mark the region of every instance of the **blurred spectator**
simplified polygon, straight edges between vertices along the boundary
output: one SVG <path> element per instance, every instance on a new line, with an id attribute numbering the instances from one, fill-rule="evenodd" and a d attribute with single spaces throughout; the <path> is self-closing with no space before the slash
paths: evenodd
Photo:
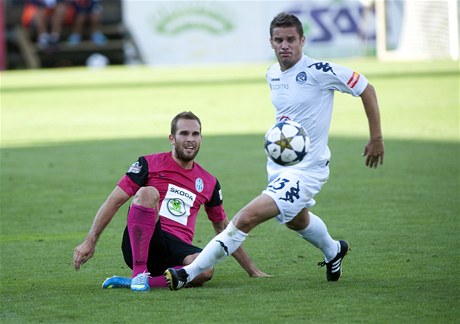
<path id="1" fill-rule="evenodd" d="M 99 29 L 100 19 L 103 8 L 100 0 L 69 0 L 75 12 L 75 16 L 72 34 L 69 36 L 68 41 L 70 45 L 77 45 L 81 40 L 85 23 L 89 20 L 90 33 L 90 37 L 92 42 L 99 45 L 104 45 L 108 39 L 102 33 Z"/>
<path id="2" fill-rule="evenodd" d="M 66 12 L 66 7 L 65 0 L 28 0 L 25 5 L 21 19 L 23 25 L 28 28 L 35 28 L 37 35 L 37 45 L 42 49 L 47 47 L 50 45 L 56 45 L 59 41 L 63 23 Z M 48 27 L 51 30 L 48 32 Z"/>

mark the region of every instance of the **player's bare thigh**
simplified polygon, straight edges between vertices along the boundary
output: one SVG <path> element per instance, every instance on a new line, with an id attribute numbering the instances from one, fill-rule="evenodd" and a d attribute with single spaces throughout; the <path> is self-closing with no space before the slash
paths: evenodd
<path id="1" fill-rule="evenodd" d="M 277 206 L 272 197 L 262 193 L 239 211 L 236 215 L 232 221 L 237 228 L 245 233 L 248 233 L 254 228 L 258 225 L 272 218 L 273 218 L 279 214 L 279 210 Z"/>

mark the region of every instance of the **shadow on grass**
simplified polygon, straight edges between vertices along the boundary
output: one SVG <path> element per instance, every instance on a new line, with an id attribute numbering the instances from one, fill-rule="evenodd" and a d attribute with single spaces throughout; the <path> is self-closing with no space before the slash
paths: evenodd
<path id="1" fill-rule="evenodd" d="M 142 138 L 138 139 L 94 141 L 58 144 L 47 146 L 20 148 L 6 148 L 1 150 L 1 160 L 2 224 L 8 224 L 12 233 L 47 229 L 46 221 L 27 229 L 20 225 L 32 214 L 38 214 L 42 220 L 60 219 L 67 213 L 71 213 L 63 227 L 70 225 L 70 229 L 85 229 L 88 222 L 81 222 L 81 216 L 77 215 L 76 210 L 92 210 L 101 203 L 130 165 L 139 156 L 154 152 L 170 150 L 170 145 L 166 138 Z M 367 139 L 333 137 L 329 140 L 332 153 L 331 178 L 317 197 L 318 209 L 336 209 L 329 202 L 363 212 L 378 210 L 410 210 L 410 215 L 432 210 L 450 217 L 459 214 L 459 170 L 460 152 L 458 143 L 393 140 L 386 141 L 385 165 L 375 170 L 366 168 L 361 153 Z M 231 215 L 263 190 L 266 184 L 265 159 L 261 135 L 205 136 L 197 161 L 215 175 L 222 184 L 226 208 Z"/>

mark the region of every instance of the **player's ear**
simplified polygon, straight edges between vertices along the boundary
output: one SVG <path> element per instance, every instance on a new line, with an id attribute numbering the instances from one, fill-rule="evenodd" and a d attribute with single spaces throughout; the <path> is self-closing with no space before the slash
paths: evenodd
<path id="1" fill-rule="evenodd" d="M 302 36 L 301 41 L 301 47 L 303 47 L 305 43 L 306 39 L 305 36 Z"/>
<path id="2" fill-rule="evenodd" d="M 169 136 L 169 140 L 171 144 L 174 144 L 175 143 L 175 139 L 173 135 L 170 134 Z"/>

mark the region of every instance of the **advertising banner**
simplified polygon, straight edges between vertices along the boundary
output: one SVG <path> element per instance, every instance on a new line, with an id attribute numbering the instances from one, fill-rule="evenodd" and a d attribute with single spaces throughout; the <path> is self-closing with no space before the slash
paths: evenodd
<path id="1" fill-rule="evenodd" d="M 297 1 L 156 1 L 124 0 L 123 5 L 125 22 L 135 39 L 145 63 L 153 65 L 225 63 L 244 62 L 261 62 L 273 60 L 273 54 L 269 42 L 269 25 L 274 16 L 280 12 L 286 11 L 297 15 L 304 25 L 306 40 L 305 52 L 311 56 L 321 58 L 371 55 L 375 49 L 375 21 L 373 8 L 363 0 L 319 0 Z"/>

